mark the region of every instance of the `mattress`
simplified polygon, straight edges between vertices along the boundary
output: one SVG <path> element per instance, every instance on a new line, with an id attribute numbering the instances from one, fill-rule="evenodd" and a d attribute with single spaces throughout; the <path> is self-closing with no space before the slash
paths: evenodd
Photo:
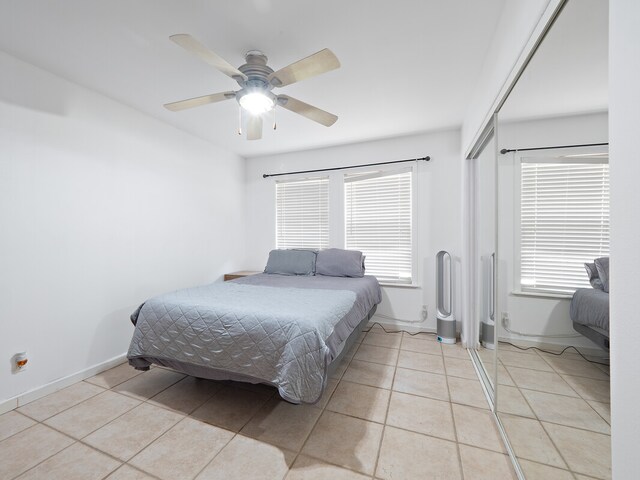
<path id="1" fill-rule="evenodd" d="M 130 316 L 135 327 L 128 354 L 129 363 L 137 368 L 146 368 L 153 362 L 206 378 L 240 380 L 274 385 L 284 399 L 294 403 L 316 403 L 326 386 L 329 366 L 345 347 L 347 338 L 381 299 L 380 287 L 375 277 L 351 278 L 316 276 L 288 276 L 268 274 L 260 274 L 228 282 L 221 282 L 177 291 L 149 299 Z"/>
<path id="2" fill-rule="evenodd" d="M 585 288 L 583 289 L 577 289 L 572 298 L 570 306 L 570 316 L 573 322 L 590 327 L 595 327 L 602 332 L 609 332 L 609 294 L 599 289 L 591 288 Z"/>

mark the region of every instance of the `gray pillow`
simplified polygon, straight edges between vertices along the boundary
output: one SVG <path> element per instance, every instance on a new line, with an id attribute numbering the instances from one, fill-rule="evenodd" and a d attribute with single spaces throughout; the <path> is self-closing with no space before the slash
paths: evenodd
<path id="1" fill-rule="evenodd" d="M 584 263 L 584 264 L 590 283 L 593 288 L 603 290 L 603 285 L 598 273 L 595 263 Z"/>
<path id="2" fill-rule="evenodd" d="M 603 291 L 609 293 L 609 257 L 602 257 L 594 260 L 598 274 L 603 286 Z"/>
<path id="3" fill-rule="evenodd" d="M 268 262 L 263 273 L 289 275 L 315 275 L 316 252 L 312 250 L 300 250 L 292 249 L 290 250 L 272 250 L 269 254 Z"/>
<path id="4" fill-rule="evenodd" d="M 320 275 L 340 277 L 364 277 L 364 257 L 360 251 L 339 249 L 335 248 L 329 249 L 321 250 L 317 253 L 316 268 L 316 274 Z"/>

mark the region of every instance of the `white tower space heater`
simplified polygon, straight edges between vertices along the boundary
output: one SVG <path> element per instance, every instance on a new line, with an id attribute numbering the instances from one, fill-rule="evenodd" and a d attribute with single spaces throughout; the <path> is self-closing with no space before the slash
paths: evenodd
<path id="1" fill-rule="evenodd" d="M 445 251 L 440 251 L 436 256 L 436 307 L 437 329 L 437 340 L 442 343 L 447 344 L 456 344 L 456 320 L 452 310 L 453 300 L 453 285 L 452 264 L 451 255 Z"/>

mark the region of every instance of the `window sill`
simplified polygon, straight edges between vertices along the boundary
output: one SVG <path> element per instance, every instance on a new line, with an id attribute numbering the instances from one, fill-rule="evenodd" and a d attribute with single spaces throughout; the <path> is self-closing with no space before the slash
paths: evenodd
<path id="1" fill-rule="evenodd" d="M 515 290 L 510 292 L 510 295 L 515 296 L 532 297 L 537 298 L 560 299 L 566 299 L 570 300 L 573 296 L 570 294 L 558 293 L 536 292 L 528 292 Z"/>
<path id="2" fill-rule="evenodd" d="M 417 284 L 409 284 L 389 283 L 379 282 L 380 286 L 383 287 L 394 287 L 401 288 L 416 289 L 421 288 L 421 285 Z"/>

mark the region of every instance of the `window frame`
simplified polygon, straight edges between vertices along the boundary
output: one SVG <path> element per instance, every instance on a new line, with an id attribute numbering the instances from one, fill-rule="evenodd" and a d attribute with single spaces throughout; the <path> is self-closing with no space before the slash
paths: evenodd
<path id="1" fill-rule="evenodd" d="M 345 172 L 340 175 L 342 193 L 341 198 L 342 204 L 341 208 L 342 212 L 342 244 L 341 248 L 346 248 L 347 242 L 347 219 L 346 210 L 347 206 L 346 195 L 345 180 L 347 176 L 357 174 L 378 173 L 382 176 L 388 176 L 405 172 L 411 172 L 411 195 L 410 199 L 411 207 L 411 282 L 407 283 L 384 281 L 379 281 L 381 286 L 389 287 L 410 288 L 419 288 L 421 285 L 420 270 L 418 267 L 419 249 L 418 234 L 418 214 L 419 204 L 418 175 L 419 171 L 416 164 L 414 163 L 400 168 L 396 165 L 371 167 L 364 167 L 350 168 Z"/>
<path id="2" fill-rule="evenodd" d="M 576 147 L 569 149 L 551 149 L 540 151 L 530 151 L 522 152 L 516 151 L 514 154 L 514 173 L 513 184 L 514 202 L 515 208 L 513 209 L 514 217 L 514 234 L 513 239 L 514 243 L 513 248 L 514 257 L 512 295 L 558 299 L 571 299 L 574 294 L 569 292 L 529 289 L 523 289 L 521 283 L 522 238 L 521 211 L 522 206 L 521 197 L 522 167 L 523 159 L 558 159 L 564 156 L 573 155 L 592 155 L 598 153 L 602 153 L 605 149 L 608 155 L 608 147 Z"/>
<path id="3" fill-rule="evenodd" d="M 332 209 L 331 192 L 331 177 L 328 175 L 318 175 L 300 174 L 298 175 L 291 175 L 281 179 L 275 179 L 274 184 L 274 214 L 274 235 L 275 233 L 274 244 L 276 249 L 289 248 L 311 248 L 309 247 L 282 247 L 278 245 L 278 229 L 279 225 L 278 218 L 278 184 L 301 182 L 307 180 L 318 180 L 327 179 L 327 249 L 331 244 L 331 213 Z"/>

